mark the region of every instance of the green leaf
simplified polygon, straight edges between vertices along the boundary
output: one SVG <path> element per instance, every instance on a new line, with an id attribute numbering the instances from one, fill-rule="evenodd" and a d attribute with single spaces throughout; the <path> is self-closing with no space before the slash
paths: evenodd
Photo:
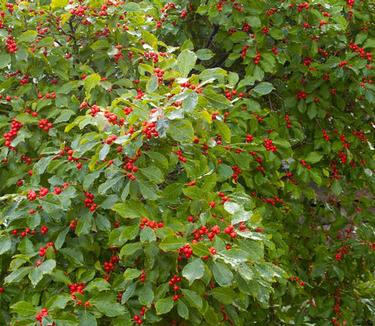
<path id="1" fill-rule="evenodd" d="M 185 266 L 182 271 L 182 275 L 188 280 L 190 285 L 197 279 L 201 279 L 203 277 L 205 269 L 204 270 L 204 265 L 201 259 L 200 258 L 196 258 Z"/>
<path id="2" fill-rule="evenodd" d="M 69 0 L 52 0 L 50 5 L 52 9 L 64 7 L 67 5 Z"/>
<path id="3" fill-rule="evenodd" d="M 124 275 L 123 275 L 125 280 L 132 280 L 139 277 L 141 275 L 141 271 L 137 269 L 132 268 L 128 268 L 124 273 Z"/>
<path id="4" fill-rule="evenodd" d="M 152 93 L 157 90 L 158 86 L 158 80 L 156 76 L 154 75 L 148 79 L 146 86 L 146 89 L 148 93 Z"/>
<path id="5" fill-rule="evenodd" d="M 190 121 L 188 120 L 172 120 L 171 122 L 170 120 L 170 125 L 168 130 L 168 134 L 175 140 L 181 143 L 190 143 L 193 141 L 194 137 L 194 130 L 192 125 Z"/>
<path id="6" fill-rule="evenodd" d="M 135 218 L 147 215 L 147 212 L 145 212 L 142 206 L 137 203 L 138 202 L 127 200 L 129 201 L 127 201 L 123 203 L 118 203 L 113 206 L 112 210 L 113 210 L 118 213 L 121 217 L 126 218 Z"/>
<path id="7" fill-rule="evenodd" d="M 182 110 L 185 112 L 191 112 L 194 110 L 198 103 L 198 99 L 199 99 L 198 95 L 195 91 L 191 91 L 186 98 L 185 97 L 183 101 Z"/>
<path id="8" fill-rule="evenodd" d="M 34 168 L 37 173 L 37 174 L 42 175 L 50 163 L 54 158 L 53 156 L 48 156 L 50 157 L 45 157 L 39 160 L 34 166 Z"/>
<path id="9" fill-rule="evenodd" d="M 160 169 L 153 165 L 150 166 L 145 168 L 143 168 L 139 169 L 144 176 L 150 181 L 154 183 L 158 184 L 164 181 L 164 177 L 162 172 Z"/>
<path id="10" fill-rule="evenodd" d="M 192 246 L 191 244 L 194 255 L 201 257 L 204 256 L 210 255 L 210 252 L 206 244 L 202 242 L 197 242 L 199 243 L 193 243 Z"/>
<path id="11" fill-rule="evenodd" d="M 214 53 L 209 49 L 199 49 L 196 53 L 198 59 L 203 61 L 206 60 L 210 60 L 214 55 Z"/>
<path id="12" fill-rule="evenodd" d="M 138 3 L 132 2 L 127 2 L 124 7 L 124 10 L 127 12 L 135 12 L 140 10 L 140 7 Z"/>
<path id="13" fill-rule="evenodd" d="M 169 312 L 173 307 L 174 303 L 173 299 L 171 297 L 167 297 L 167 298 L 160 299 L 156 301 L 155 305 L 156 313 L 159 315 L 165 314 Z"/>
<path id="14" fill-rule="evenodd" d="M 125 307 L 120 304 L 112 299 L 109 295 L 104 295 L 100 297 L 93 300 L 92 301 L 93 306 L 94 306 L 103 314 L 108 317 L 115 317 L 123 315 L 127 312 L 126 311 Z"/>
<path id="15" fill-rule="evenodd" d="M 93 218 L 91 214 L 87 213 L 80 217 L 79 217 L 76 229 L 75 231 L 78 236 L 85 235 L 89 233 L 91 229 L 92 225 L 92 220 Z"/>
<path id="16" fill-rule="evenodd" d="M 174 251 L 180 248 L 186 244 L 186 240 L 182 238 L 178 238 L 178 237 L 174 235 L 170 235 L 163 239 L 159 245 L 160 249 L 164 251 Z"/>
<path id="17" fill-rule="evenodd" d="M 183 50 L 179 55 L 177 58 L 177 69 L 181 72 L 182 76 L 183 77 L 187 77 L 189 73 L 194 67 L 197 59 L 197 55 L 193 52 L 189 50 Z"/>
<path id="18" fill-rule="evenodd" d="M 104 144 L 99 153 L 99 160 L 104 161 L 106 157 L 110 150 L 110 145 L 106 144 Z"/>
<path id="19" fill-rule="evenodd" d="M 142 243 L 147 242 L 152 242 L 156 241 L 156 237 L 155 233 L 151 228 L 147 227 L 146 227 L 142 229 L 140 233 L 140 240 Z"/>
<path id="20" fill-rule="evenodd" d="M 215 125 L 217 126 L 218 132 L 223 138 L 223 139 L 226 143 L 230 143 L 231 139 L 231 131 L 227 124 L 221 121 L 216 121 Z"/>
<path id="21" fill-rule="evenodd" d="M 147 283 L 140 289 L 138 293 L 139 297 L 139 302 L 143 305 L 150 306 L 154 299 L 154 295 L 151 284 Z"/>
<path id="22" fill-rule="evenodd" d="M 178 300 L 177 305 L 177 309 L 178 315 L 186 320 L 190 319 L 189 318 L 189 310 L 188 308 L 182 300 Z"/>
<path id="23" fill-rule="evenodd" d="M 1 235 L 0 238 L 0 255 L 4 254 L 5 253 L 11 249 L 12 242 L 11 238 L 7 235 Z"/>
<path id="24" fill-rule="evenodd" d="M 136 287 L 136 283 L 133 283 L 126 287 L 126 288 L 122 296 L 121 300 L 121 304 L 125 304 L 133 295 L 135 292 Z"/>
<path id="25" fill-rule="evenodd" d="M 314 164 L 315 163 L 319 162 L 323 157 L 323 155 L 317 152 L 310 152 L 305 159 L 306 162 Z"/>
<path id="26" fill-rule="evenodd" d="M 145 199 L 151 200 L 155 200 L 159 198 L 158 191 L 158 189 L 156 185 L 146 180 L 141 180 L 139 177 L 138 182 L 139 188 L 142 195 Z"/>
<path id="27" fill-rule="evenodd" d="M 36 31 L 32 30 L 28 30 L 28 31 L 23 32 L 18 39 L 18 42 L 30 42 L 34 41 L 38 34 Z"/>
<path id="28" fill-rule="evenodd" d="M 66 236 L 70 230 L 70 228 L 68 227 L 66 228 L 60 232 L 55 241 L 55 248 L 58 250 L 62 247 L 65 241 L 66 237 Z"/>
<path id="29" fill-rule="evenodd" d="M 11 56 L 7 53 L 1 53 L 0 56 L 0 69 L 2 69 L 8 66 L 11 62 Z"/>
<path id="30" fill-rule="evenodd" d="M 122 175 L 119 175 L 119 176 L 112 178 L 107 179 L 106 182 L 102 183 L 98 188 L 98 193 L 102 195 L 104 195 L 108 190 L 116 185 L 120 180 L 124 178 Z"/>
<path id="31" fill-rule="evenodd" d="M 95 73 L 86 77 L 86 78 L 84 81 L 84 87 L 86 92 L 86 96 L 90 94 L 91 90 L 96 87 L 100 83 L 101 79 L 100 75 L 96 73 Z"/>
<path id="32" fill-rule="evenodd" d="M 253 91 L 262 96 L 262 95 L 266 95 L 270 93 L 271 93 L 274 88 L 272 84 L 268 82 L 262 82 L 258 84 L 257 84 Z"/>
<path id="33" fill-rule="evenodd" d="M 62 295 L 57 295 L 50 298 L 48 300 L 46 304 L 46 307 L 49 309 L 65 309 L 66 306 L 68 302 L 72 301 L 72 299 L 70 295 L 68 294 L 60 294 Z"/>
<path id="34" fill-rule="evenodd" d="M 203 306 L 203 302 L 201 297 L 194 291 L 186 289 L 182 289 L 182 293 L 183 293 L 185 298 L 192 307 L 196 307 L 199 311 Z"/>
<path id="35" fill-rule="evenodd" d="M 10 307 L 13 312 L 18 314 L 21 316 L 26 316 L 24 317 L 33 316 L 36 314 L 37 310 L 31 303 L 24 301 L 20 301 L 14 304 Z"/>
<path id="36" fill-rule="evenodd" d="M 233 280 L 233 274 L 230 269 L 226 266 L 226 264 L 218 262 L 214 262 L 212 268 L 213 275 L 215 279 L 215 280 L 220 286 L 225 287 L 231 285 Z"/>
<path id="37" fill-rule="evenodd" d="M 126 228 L 121 232 L 120 239 L 121 240 L 126 240 L 126 241 L 134 239 L 138 234 L 139 232 L 139 225 L 137 224 L 133 225 L 124 227 Z"/>
<path id="38" fill-rule="evenodd" d="M 85 291 L 91 292 L 94 289 L 100 292 L 110 290 L 110 284 L 105 279 L 99 278 L 97 278 L 93 280 L 85 287 Z"/>
<path id="39" fill-rule="evenodd" d="M 79 326 L 97 326 L 97 321 L 94 315 L 85 311 L 84 311 L 80 317 L 79 322 Z"/>
<path id="40" fill-rule="evenodd" d="M 216 288 L 210 291 L 210 293 L 215 299 L 224 304 L 232 304 L 233 302 L 237 297 L 237 296 L 236 292 L 232 289 L 227 287 L 228 288 Z"/>
<path id="41" fill-rule="evenodd" d="M 56 266 L 56 261 L 51 259 L 50 259 L 44 262 L 39 266 L 33 269 L 33 271 L 29 274 L 29 278 L 31 282 L 34 287 L 41 281 L 44 275 L 49 274 L 53 271 Z"/>
<path id="42" fill-rule="evenodd" d="M 247 221 L 251 218 L 252 214 L 252 212 L 243 210 L 243 207 L 236 203 L 231 201 L 227 201 L 229 202 L 225 202 L 224 207 L 225 210 L 232 215 L 233 215 L 232 218 L 231 222 L 233 225 L 238 224 L 238 223 Z"/>
<path id="43" fill-rule="evenodd" d="M 120 252 L 120 256 L 122 257 L 129 256 L 133 255 L 135 252 L 141 249 L 142 249 L 142 247 L 141 243 L 137 242 L 135 243 L 125 244 L 127 245 L 123 246 Z"/>
<path id="44" fill-rule="evenodd" d="M 12 283 L 16 283 L 22 280 L 33 268 L 34 267 L 22 267 L 14 271 L 4 278 L 4 283 L 7 284 Z"/>

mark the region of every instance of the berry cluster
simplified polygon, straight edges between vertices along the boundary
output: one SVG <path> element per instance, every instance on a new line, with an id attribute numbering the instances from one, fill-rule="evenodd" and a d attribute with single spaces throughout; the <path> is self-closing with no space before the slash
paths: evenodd
<path id="1" fill-rule="evenodd" d="M 36 192 L 32 190 L 29 190 L 28 195 L 27 193 L 27 198 L 29 201 L 33 201 L 36 200 L 37 196 Z"/>
<path id="2" fill-rule="evenodd" d="M 103 264 L 103 269 L 108 273 L 112 272 L 114 270 L 115 266 L 120 260 L 118 256 L 112 256 L 110 260 L 111 261 L 105 261 Z"/>
<path id="3" fill-rule="evenodd" d="M 33 235 L 37 234 L 35 230 L 31 230 L 31 229 L 27 227 L 27 228 L 24 229 L 24 231 L 22 231 L 15 229 L 11 231 L 11 234 L 15 236 L 17 236 L 19 234 L 20 237 L 23 238 L 27 236 L 28 234 Z M 45 233 L 40 232 L 43 234 Z"/>
<path id="4" fill-rule="evenodd" d="M 142 316 L 135 314 L 137 315 L 134 315 L 133 319 L 135 323 L 140 325 L 141 323 L 142 325 L 143 321 L 141 317 Z"/>
<path id="5" fill-rule="evenodd" d="M 292 276 L 288 279 L 293 282 L 294 281 L 298 283 L 301 287 L 304 287 L 305 283 L 304 281 L 300 280 L 298 276 Z"/>
<path id="6" fill-rule="evenodd" d="M 86 192 L 84 194 L 86 198 L 84 201 L 85 206 L 92 212 L 94 212 L 96 210 L 97 206 L 98 205 L 94 203 L 94 195 L 92 193 Z"/>
<path id="7" fill-rule="evenodd" d="M 297 9 L 297 10 L 299 13 L 303 11 L 304 9 L 307 10 L 308 10 L 310 6 L 308 2 L 303 2 L 305 3 L 298 4 Z"/>
<path id="8" fill-rule="evenodd" d="M 300 160 L 301 165 L 308 169 L 309 170 L 311 170 L 311 165 L 309 164 L 304 160 Z"/>
<path id="9" fill-rule="evenodd" d="M 74 8 L 73 7 L 70 11 L 70 15 L 71 14 L 78 17 L 84 17 L 86 13 L 86 11 L 88 8 L 87 6 L 79 5 Z"/>
<path id="10" fill-rule="evenodd" d="M 187 260 L 188 259 L 192 256 L 193 252 L 193 251 L 190 245 L 188 244 L 185 245 L 179 249 L 179 255 L 178 259 L 180 262 L 183 258 L 184 256 Z"/>
<path id="11" fill-rule="evenodd" d="M 175 293 L 175 295 L 172 297 L 173 301 L 178 301 L 178 299 L 182 296 L 181 294 L 177 294 L 176 292 L 180 290 L 180 286 L 176 285 L 182 281 L 182 278 L 177 275 L 174 275 L 169 281 L 169 286 L 172 287 L 172 288 Z"/>
<path id="12" fill-rule="evenodd" d="M 214 225 L 210 230 L 205 226 L 201 226 L 200 228 L 196 229 L 192 232 L 194 237 L 193 243 L 197 242 L 202 240 L 204 235 L 207 235 L 208 239 L 212 241 L 215 237 L 216 235 L 220 234 L 221 231 L 219 226 L 218 225 Z"/>
<path id="13" fill-rule="evenodd" d="M 9 132 L 3 134 L 3 138 L 5 139 L 5 146 L 12 150 L 16 150 L 15 149 L 11 144 L 11 141 L 15 138 L 16 138 L 19 131 L 22 127 L 23 126 L 22 123 L 14 119 L 13 119 L 11 123 L 11 128 Z"/>
<path id="14" fill-rule="evenodd" d="M 352 51 L 357 53 L 359 54 L 361 58 L 366 58 L 367 60 L 367 61 L 371 62 L 373 58 L 371 52 L 366 52 L 364 48 L 354 43 L 351 43 L 349 46 Z"/>
<path id="15" fill-rule="evenodd" d="M 133 98 L 136 100 L 141 100 L 143 98 L 144 94 L 142 90 L 141 89 L 137 89 L 137 95 Z"/>
<path id="16" fill-rule="evenodd" d="M 155 122 L 144 122 L 142 131 L 143 133 L 147 139 L 151 139 L 151 138 L 155 137 L 155 138 L 159 136 L 159 134 L 157 130 L 156 131 L 157 123 Z"/>
<path id="17" fill-rule="evenodd" d="M 159 57 L 158 53 L 151 51 L 147 52 L 144 52 L 144 58 L 147 60 L 152 60 L 154 64 L 155 63 L 158 63 L 159 59 Z"/>
<path id="18" fill-rule="evenodd" d="M 16 53 L 17 51 L 17 45 L 15 40 L 13 36 L 11 35 L 9 35 L 6 40 L 6 46 L 8 53 Z"/>
<path id="19" fill-rule="evenodd" d="M 243 98 L 245 94 L 241 92 L 241 93 L 238 94 L 237 90 L 231 90 L 227 89 L 226 91 L 225 89 L 225 96 L 228 100 L 232 100 L 234 96 L 239 96 L 237 97 Z"/>
<path id="20" fill-rule="evenodd" d="M 255 65 L 258 65 L 261 59 L 261 53 L 259 52 L 257 52 L 256 55 L 253 60 Z"/>
<path id="21" fill-rule="evenodd" d="M 247 51 L 249 47 L 248 45 L 244 45 L 242 48 L 241 53 L 240 55 L 243 60 L 246 56 L 247 54 Z"/>
<path id="22" fill-rule="evenodd" d="M 50 247 L 54 248 L 54 244 L 53 242 L 49 242 L 45 247 L 40 247 L 39 251 L 39 255 L 42 257 L 44 257 L 46 253 L 48 248 Z"/>
<path id="23" fill-rule="evenodd" d="M 337 249 L 335 256 L 335 260 L 337 261 L 341 261 L 345 255 L 347 255 L 349 252 L 350 247 L 346 245 L 344 246 L 343 246 Z"/>
<path id="24" fill-rule="evenodd" d="M 268 204 L 271 204 L 273 206 L 280 205 L 281 207 L 284 203 L 284 201 L 280 198 L 276 196 L 269 198 L 263 198 L 263 201 Z"/>
<path id="25" fill-rule="evenodd" d="M 98 106 L 94 104 L 90 109 L 90 114 L 93 118 L 94 117 L 100 112 L 100 110 L 99 106 Z"/>
<path id="26" fill-rule="evenodd" d="M 250 134 L 247 134 L 245 140 L 246 143 L 250 143 L 254 140 L 254 136 Z"/>
<path id="27" fill-rule="evenodd" d="M 40 325 L 42 325 L 42 322 L 43 318 L 48 316 L 48 309 L 46 308 L 42 308 L 40 312 L 38 312 L 35 318 L 38 322 L 39 320 Z"/>
<path id="28" fill-rule="evenodd" d="M 186 163 L 187 160 L 186 157 L 183 156 L 183 153 L 181 149 L 180 149 L 176 151 L 176 155 L 178 156 L 178 160 L 183 163 Z"/>
<path id="29" fill-rule="evenodd" d="M 299 90 L 296 95 L 296 98 L 299 100 L 305 100 L 307 97 L 307 93 L 305 91 L 301 90 Z"/>
<path id="30" fill-rule="evenodd" d="M 115 125 L 123 126 L 126 119 L 120 118 L 114 113 L 107 111 L 105 111 L 104 114 L 105 117 L 110 124 Z"/>
<path id="31" fill-rule="evenodd" d="M 115 135 L 110 135 L 105 141 L 106 144 L 111 145 L 117 138 L 117 136 Z"/>
<path id="32" fill-rule="evenodd" d="M 235 166 L 232 166 L 232 172 L 233 170 L 232 179 L 235 183 L 238 181 L 238 178 L 242 171 L 241 170 L 237 165 L 233 165 Z"/>
<path id="33" fill-rule="evenodd" d="M 155 68 L 154 71 L 155 74 L 158 80 L 158 83 L 161 84 L 163 83 L 164 70 L 163 70 L 159 68 Z"/>
<path id="34" fill-rule="evenodd" d="M 232 239 L 233 237 L 233 239 L 237 237 L 237 232 L 235 230 L 233 225 L 231 225 L 227 226 L 224 230 L 224 233 L 228 234 Z"/>
<path id="35" fill-rule="evenodd" d="M 29 83 L 30 78 L 29 75 L 25 74 L 27 75 L 24 75 L 20 81 L 20 85 L 24 85 L 28 83 Z"/>
<path id="36" fill-rule="evenodd" d="M 263 145 L 267 151 L 275 152 L 277 151 L 277 147 L 274 145 L 272 140 L 270 139 L 264 139 L 263 144 Z"/>
<path id="37" fill-rule="evenodd" d="M 76 219 L 75 219 L 71 221 L 70 222 L 69 226 L 70 230 L 74 231 L 76 229 L 77 223 L 78 223 Z"/>
<path id="38" fill-rule="evenodd" d="M 226 196 L 223 192 L 218 192 L 218 195 L 221 199 L 222 200 L 222 204 L 223 204 L 228 201 L 230 201 L 230 198 Z"/>
<path id="39" fill-rule="evenodd" d="M 86 284 L 84 283 L 75 283 L 68 285 L 68 286 L 70 290 L 70 293 L 73 300 L 76 300 L 76 293 L 78 293 L 82 295 L 84 295 L 84 290 L 86 286 Z"/>
<path id="40" fill-rule="evenodd" d="M 152 220 L 150 220 L 146 217 L 143 217 L 141 220 L 139 227 L 142 229 L 145 229 L 143 228 L 148 227 L 154 230 L 159 228 L 163 228 L 164 226 L 165 225 L 161 222 L 157 222 Z"/>
<path id="41" fill-rule="evenodd" d="M 126 107 L 122 109 L 124 110 L 123 111 L 125 115 L 128 115 L 132 113 L 133 111 L 134 110 L 130 107 Z"/>
<path id="42" fill-rule="evenodd" d="M 143 269 L 141 272 L 140 278 L 139 276 L 140 282 L 144 283 L 146 280 L 146 273 Z"/>
<path id="43" fill-rule="evenodd" d="M 286 114 L 284 118 L 286 123 L 286 126 L 289 130 L 291 127 L 291 123 L 289 115 Z"/>
<path id="44" fill-rule="evenodd" d="M 73 157 L 74 153 L 74 152 L 70 147 L 66 146 L 66 147 L 61 150 L 60 149 L 59 156 L 61 157 L 65 155 L 69 156 L 67 157 L 68 161 L 73 162 L 77 162 L 76 165 L 77 169 L 81 169 L 82 167 L 82 163 L 79 162 L 79 158 L 77 158 Z M 66 182 L 63 186 L 64 190 L 68 185 Z M 56 194 L 57 194 L 61 193 L 61 191 L 59 192 L 58 188 Z"/>
<path id="45" fill-rule="evenodd" d="M 343 147 L 348 149 L 350 146 L 350 144 L 348 143 L 344 134 L 340 135 L 340 140 L 343 145 Z"/>
<path id="46" fill-rule="evenodd" d="M 55 99 L 56 97 L 56 92 L 47 93 L 43 96 L 44 95 L 40 92 L 39 91 L 37 95 L 38 99 Z"/>
<path id="47" fill-rule="evenodd" d="M 323 138 L 328 142 L 329 142 L 330 138 L 325 129 L 322 129 Z"/>
<path id="48" fill-rule="evenodd" d="M 47 132 L 53 127 L 53 124 L 46 119 L 41 119 L 38 124 L 39 128 Z"/>
<path id="49" fill-rule="evenodd" d="M 130 180 L 135 180 L 136 178 L 137 177 L 133 174 L 137 172 L 138 172 L 138 167 L 134 165 L 138 157 L 134 158 L 130 158 L 126 157 L 125 160 L 123 167 L 124 169 L 128 171 L 127 176 Z"/>
<path id="50" fill-rule="evenodd" d="M 45 225 L 42 225 L 40 229 L 40 233 L 43 235 L 44 235 L 48 232 L 49 228 Z"/>
<path id="51" fill-rule="evenodd" d="M 347 156 L 343 151 L 339 151 L 338 154 L 338 156 L 342 164 L 346 164 L 347 162 Z"/>
<path id="52" fill-rule="evenodd" d="M 331 175 L 333 179 L 339 180 L 341 177 L 339 172 L 337 168 L 336 162 L 334 161 L 332 161 L 330 165 L 331 169 Z"/>

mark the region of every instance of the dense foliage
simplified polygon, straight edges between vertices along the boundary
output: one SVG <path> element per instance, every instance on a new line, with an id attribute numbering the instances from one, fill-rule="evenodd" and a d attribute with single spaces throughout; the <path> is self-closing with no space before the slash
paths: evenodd
<path id="1" fill-rule="evenodd" d="M 169 2 L 161 0 L 128 1 L 72 0 L 2 2 L 0 14 L 0 239 L 0 325 L 9 325 L 213 325 L 371 325 L 375 320 L 374 128 L 374 106 L 375 4 L 372 0 L 257 1 L 201 0 Z"/>

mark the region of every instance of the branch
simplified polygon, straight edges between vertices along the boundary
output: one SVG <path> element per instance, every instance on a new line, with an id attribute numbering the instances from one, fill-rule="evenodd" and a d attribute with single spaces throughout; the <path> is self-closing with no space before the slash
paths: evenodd
<path id="1" fill-rule="evenodd" d="M 213 40 L 214 36 L 218 33 L 219 29 L 219 25 L 214 25 L 214 27 L 212 31 L 210 36 L 209 37 L 207 42 L 205 48 L 209 48 Z"/>

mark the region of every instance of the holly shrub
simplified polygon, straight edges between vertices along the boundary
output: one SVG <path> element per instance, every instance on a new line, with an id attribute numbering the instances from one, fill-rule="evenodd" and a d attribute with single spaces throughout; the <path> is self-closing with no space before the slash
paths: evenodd
<path id="1" fill-rule="evenodd" d="M 110 0 L 1 1 L 0 22 L 0 258 L 0 325 L 87 326 L 106 325 L 372 325 L 375 321 L 374 116 L 375 92 L 373 59 L 375 46 L 375 3 L 371 0 L 288 0 L 282 1 L 200 0 L 169 2 L 161 0 L 128 1 Z"/>

